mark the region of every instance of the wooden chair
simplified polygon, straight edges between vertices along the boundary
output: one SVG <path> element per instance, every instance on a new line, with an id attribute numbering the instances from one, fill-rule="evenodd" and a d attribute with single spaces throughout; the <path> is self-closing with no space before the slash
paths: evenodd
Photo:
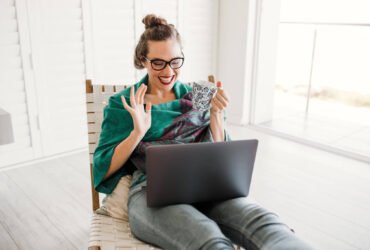
<path id="1" fill-rule="evenodd" d="M 104 107 L 108 102 L 110 96 L 128 87 L 128 85 L 92 85 L 91 80 L 86 80 L 86 98 L 87 116 L 88 128 L 89 148 L 90 170 L 91 180 L 92 202 L 93 213 L 91 222 L 89 242 L 88 244 L 89 250 L 109 250 L 118 249 L 122 250 L 127 249 L 138 249 L 142 250 L 147 249 L 155 249 L 155 247 L 140 241 L 133 236 L 130 229 L 128 221 L 122 219 L 118 219 L 96 213 L 96 211 L 100 206 L 99 193 L 94 189 L 93 180 L 93 173 L 92 169 L 93 159 L 93 154 L 97 146 L 100 134 L 103 117 L 103 111 Z M 208 79 L 210 82 L 214 82 L 213 76 L 209 76 Z"/>
<path id="2" fill-rule="evenodd" d="M 91 220 L 90 233 L 88 245 L 88 250 L 112 250 L 118 249 L 122 250 L 127 249 L 138 249 L 142 250 L 147 249 L 155 249 L 154 247 L 140 241 L 133 236 L 130 229 L 128 221 L 122 219 L 118 219 L 96 213 L 96 211 L 100 206 L 99 193 L 94 189 L 93 182 L 93 174 L 92 170 L 93 158 L 93 154 L 97 146 L 100 135 L 101 125 L 103 118 L 103 111 L 104 107 L 108 102 L 109 97 L 115 93 L 129 86 L 123 85 L 110 86 L 104 85 L 92 85 L 91 80 L 86 80 L 86 97 L 87 117 L 88 127 L 89 149 L 91 183 L 92 199 L 92 207 L 94 212 Z"/>

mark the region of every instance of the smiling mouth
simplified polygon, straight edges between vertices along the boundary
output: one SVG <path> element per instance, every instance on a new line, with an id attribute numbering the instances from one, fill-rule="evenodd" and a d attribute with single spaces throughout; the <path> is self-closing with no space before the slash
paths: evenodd
<path id="1" fill-rule="evenodd" d="M 161 76 L 163 77 L 160 76 L 158 77 L 161 83 L 165 85 L 167 85 L 171 84 L 175 76 L 174 75 L 170 77 L 165 77 Z"/>

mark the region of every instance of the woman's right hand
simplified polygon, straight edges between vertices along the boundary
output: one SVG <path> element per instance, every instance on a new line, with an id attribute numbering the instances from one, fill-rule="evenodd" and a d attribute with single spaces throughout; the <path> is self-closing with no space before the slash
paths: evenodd
<path id="1" fill-rule="evenodd" d="M 151 109 L 152 105 L 149 101 L 146 106 L 146 110 L 144 110 L 144 97 L 147 87 L 145 84 L 141 84 L 135 95 L 134 92 L 134 86 L 131 87 L 130 98 L 130 102 L 131 106 L 127 103 L 124 96 L 121 96 L 122 102 L 124 107 L 130 114 L 133 120 L 134 128 L 134 132 L 138 134 L 139 136 L 144 137 L 145 133 L 148 131 L 151 126 Z"/>

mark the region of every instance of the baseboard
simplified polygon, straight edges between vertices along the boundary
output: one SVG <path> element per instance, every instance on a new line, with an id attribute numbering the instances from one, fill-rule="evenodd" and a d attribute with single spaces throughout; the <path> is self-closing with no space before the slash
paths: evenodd
<path id="1" fill-rule="evenodd" d="M 84 148 L 80 148 L 69 151 L 64 152 L 48 156 L 44 157 L 17 163 L 6 166 L 4 166 L 0 168 L 0 172 L 7 171 L 9 170 L 18 168 L 35 164 L 51 160 L 58 158 L 75 154 L 80 153 L 86 151 L 86 153 L 88 152 L 88 148 L 86 147 L 82 147 Z"/>

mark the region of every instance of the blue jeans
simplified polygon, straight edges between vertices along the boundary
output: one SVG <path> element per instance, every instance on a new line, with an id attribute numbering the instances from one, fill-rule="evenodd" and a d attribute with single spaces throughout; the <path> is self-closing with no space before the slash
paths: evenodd
<path id="1" fill-rule="evenodd" d="M 246 198 L 237 198 L 219 202 L 213 202 L 194 205 L 183 204 L 166 206 L 158 208 L 149 208 L 146 204 L 146 182 L 143 182 L 130 189 L 128 204 L 129 220 L 132 233 L 141 240 L 165 249 L 188 249 L 192 250 L 201 249 L 233 249 L 232 243 L 238 244 L 246 249 L 260 249 L 283 250 L 312 249 L 309 245 L 294 235 L 288 226 L 281 222 L 276 214 L 270 212 Z"/>

